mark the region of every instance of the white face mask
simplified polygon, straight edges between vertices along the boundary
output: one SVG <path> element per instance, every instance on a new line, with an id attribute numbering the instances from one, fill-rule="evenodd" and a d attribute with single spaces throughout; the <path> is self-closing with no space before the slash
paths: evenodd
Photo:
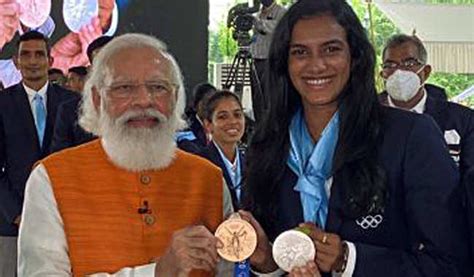
<path id="1" fill-rule="evenodd" d="M 416 94 L 422 85 L 420 78 L 417 74 L 425 67 L 422 67 L 419 71 L 415 72 L 404 70 L 397 69 L 392 75 L 387 78 L 385 86 L 388 93 L 392 99 L 400 101 L 406 102 L 413 98 Z"/>

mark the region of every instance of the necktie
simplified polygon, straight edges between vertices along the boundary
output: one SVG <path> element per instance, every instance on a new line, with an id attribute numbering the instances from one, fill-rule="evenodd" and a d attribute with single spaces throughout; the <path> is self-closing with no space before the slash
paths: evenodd
<path id="1" fill-rule="evenodd" d="M 41 95 L 37 94 L 36 94 L 33 99 L 35 105 L 36 125 L 37 132 L 40 146 L 42 147 L 44 134 L 45 130 L 46 116 L 46 109 L 43 101 L 43 97 Z"/>

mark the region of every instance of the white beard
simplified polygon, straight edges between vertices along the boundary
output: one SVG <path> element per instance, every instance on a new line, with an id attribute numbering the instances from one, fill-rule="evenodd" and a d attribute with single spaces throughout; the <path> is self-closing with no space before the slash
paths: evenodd
<path id="1" fill-rule="evenodd" d="M 175 157 L 176 146 L 175 137 L 175 131 L 178 129 L 179 121 L 174 114 L 168 120 L 164 115 L 153 109 L 148 109 L 140 111 L 128 111 L 116 119 L 111 118 L 107 113 L 102 104 L 99 120 L 99 125 L 103 147 L 109 158 L 113 163 L 120 167 L 134 172 L 148 170 L 164 168 L 171 164 Z M 154 128 L 135 128 L 127 126 L 126 123 L 129 119 L 139 116 L 150 116 L 156 118 L 159 122 Z"/>

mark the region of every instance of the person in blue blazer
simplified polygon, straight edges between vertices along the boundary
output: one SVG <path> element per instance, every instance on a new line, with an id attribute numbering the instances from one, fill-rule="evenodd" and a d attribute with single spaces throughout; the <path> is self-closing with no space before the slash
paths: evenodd
<path id="1" fill-rule="evenodd" d="M 206 103 L 209 98 L 216 90 L 214 86 L 208 83 L 200 83 L 193 88 L 193 106 L 186 111 L 186 113 L 188 128 L 177 132 L 176 135 L 177 146 L 184 151 L 194 154 L 199 154 L 202 150 L 208 146 L 209 140 L 207 132 L 204 126 L 205 110 Z"/>
<path id="2" fill-rule="evenodd" d="M 385 80 L 386 91 L 379 95 L 380 102 L 385 105 L 418 113 L 430 115 L 435 121 L 443 133 L 451 155 L 459 167 L 462 179 L 467 170 L 474 166 L 474 111 L 466 107 L 436 97 L 432 85 L 424 84 L 431 74 L 432 68 L 427 61 L 427 52 L 423 44 L 417 37 L 403 34 L 398 34 L 389 38 L 382 52 L 383 65 L 380 74 Z"/>
<path id="3" fill-rule="evenodd" d="M 426 103 L 426 109 L 424 113 L 432 117 L 435 121 L 443 133 L 451 156 L 459 167 L 461 176 L 463 179 L 470 168 L 474 168 L 474 111 L 467 107 L 454 103 L 437 99 L 436 98 L 428 97 Z"/>
<path id="4" fill-rule="evenodd" d="M 58 109 L 57 114 L 56 121 L 51 144 L 50 151 L 52 153 L 71 147 L 79 145 L 90 141 L 96 138 L 95 136 L 87 132 L 79 126 L 78 121 L 78 115 L 81 97 L 76 97 L 76 98 L 61 104 Z"/>
<path id="5" fill-rule="evenodd" d="M 451 156 L 458 166 L 463 179 L 469 168 L 474 167 L 474 111 L 467 107 L 451 102 L 446 101 L 427 95 L 423 113 L 432 117 L 444 135 L 446 144 L 447 144 Z M 388 106 L 387 97 L 385 97 L 381 103 Z"/>
<path id="6" fill-rule="evenodd" d="M 48 69 L 52 61 L 49 50 L 48 41 L 40 32 L 30 31 L 20 36 L 15 62 L 21 73 L 23 78 L 21 82 L 6 89 L 0 95 L 0 246 L 0 272 L 6 276 L 15 276 L 16 266 L 16 238 L 18 234 L 18 227 L 21 222 L 21 215 L 25 185 L 26 181 L 35 162 L 43 158 L 48 154 L 58 106 L 63 102 L 75 97 L 74 93 L 48 82 Z M 6 246 L 11 244 L 10 249 Z"/>
<path id="7" fill-rule="evenodd" d="M 244 174 L 244 165 L 245 163 L 243 150 L 239 148 L 239 144 L 243 136 L 245 129 L 245 118 L 240 100 L 238 96 L 232 92 L 228 91 L 216 91 L 208 100 L 206 104 L 204 124 L 209 131 L 212 137 L 211 142 L 203 150 L 200 155 L 206 158 L 217 166 L 221 168 L 225 180 L 231 194 L 233 205 L 236 210 L 240 206 L 240 199 L 242 199 L 242 177 Z"/>
<path id="8" fill-rule="evenodd" d="M 474 252 L 474 220 L 474 166 L 467 171 L 467 172 L 465 176 L 464 183 L 464 188 L 466 192 L 466 199 L 467 197 L 466 205 L 467 215 L 470 231 L 471 229 L 470 235 L 471 251 L 473 251 Z M 474 265 L 474 256 L 472 256 L 472 262 Z M 474 275 L 474 270 L 473 273 Z"/>
<path id="9" fill-rule="evenodd" d="M 433 120 L 427 116 L 385 107 L 378 102 L 374 78 L 375 53 L 359 20 L 347 2 L 343 0 L 300 0 L 291 7 L 276 27 L 271 45 L 265 83 L 270 99 L 268 116 L 256 130 L 246 156 L 247 161 L 243 205 L 247 211 L 240 211 L 241 216 L 253 225 L 258 235 L 257 249 L 249 260 L 254 271 L 279 274 L 271 253 L 271 242 L 282 232 L 302 224 L 308 228 L 316 250 L 316 257 L 305 266 L 293 268 L 291 274 L 295 276 L 329 276 L 332 272 L 354 277 L 388 276 L 466 276 L 468 269 L 469 249 L 467 241 L 468 236 L 461 212 L 462 206 L 458 171 L 448 152 L 441 133 Z"/>
<path id="10" fill-rule="evenodd" d="M 423 44 L 417 37 L 403 34 L 398 34 L 389 38 L 382 52 L 383 65 L 380 74 L 385 80 L 387 90 L 379 95 L 380 102 L 385 105 L 431 116 L 435 121 L 443 134 L 451 156 L 458 166 L 461 178 L 461 183 L 465 182 L 467 171 L 474 166 L 474 111 L 464 106 L 441 99 L 434 94 L 433 86 L 425 83 L 429 77 L 432 69 L 427 60 L 427 52 Z M 469 191 L 464 191 L 466 206 L 472 206 L 472 199 L 468 196 Z M 474 231 L 472 226 L 466 223 L 472 235 Z M 474 247 L 470 252 L 474 252 Z"/>
<path id="11" fill-rule="evenodd" d="M 58 109 L 56 121 L 51 144 L 50 151 L 52 153 L 59 151 L 63 149 L 79 145 L 92 140 L 96 137 L 87 132 L 78 125 L 78 116 L 82 95 L 81 96 L 62 104 Z M 114 38 L 109 36 L 101 36 L 91 42 L 87 48 L 87 55 L 90 63 L 92 64 L 95 57 L 103 47 L 109 43 Z"/>

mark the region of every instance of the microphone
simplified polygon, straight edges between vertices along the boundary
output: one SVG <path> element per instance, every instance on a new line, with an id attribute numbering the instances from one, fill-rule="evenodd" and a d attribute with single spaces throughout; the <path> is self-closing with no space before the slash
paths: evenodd
<path id="1" fill-rule="evenodd" d="M 142 206 L 139 208 L 138 209 L 138 214 L 150 214 L 151 212 L 151 210 L 148 205 L 148 201 L 144 201 Z"/>

